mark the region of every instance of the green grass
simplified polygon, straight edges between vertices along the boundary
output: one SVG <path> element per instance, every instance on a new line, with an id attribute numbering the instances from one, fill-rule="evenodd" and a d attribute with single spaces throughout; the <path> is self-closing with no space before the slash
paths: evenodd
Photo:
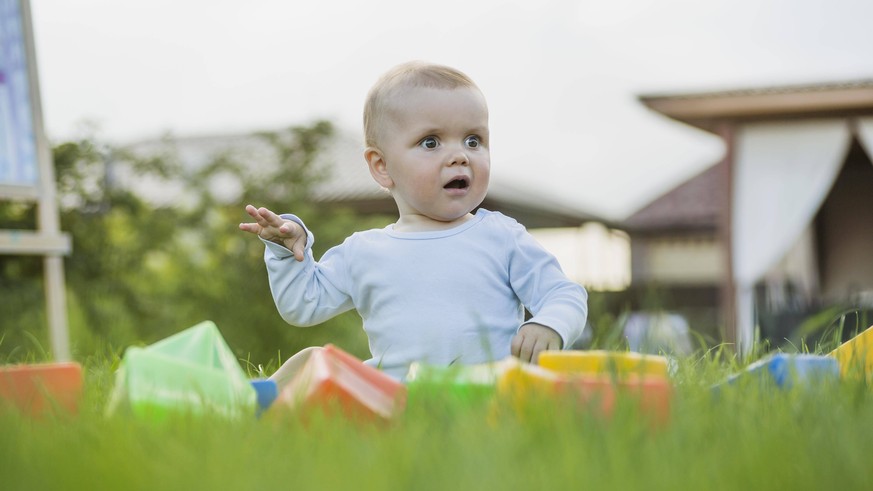
<path id="1" fill-rule="evenodd" d="M 665 426 L 651 426 L 629 401 L 621 401 L 611 419 L 599 417 L 565 399 L 535 400 L 521 412 L 491 399 L 466 401 L 433 393 L 411 393 L 406 412 L 394 423 L 379 426 L 355 424 L 340 418 L 320 418 L 303 424 L 292 418 L 276 422 L 251 419 L 229 421 L 214 417 L 179 416 L 159 425 L 123 415 L 107 419 L 103 413 L 112 382 L 112 367 L 118 361 L 96 357 L 85 362 L 86 388 L 79 415 L 32 419 L 11 411 L 0 411 L 0 490 L 78 489 L 178 489 L 239 490 L 258 489 L 319 490 L 342 489 L 404 490 L 689 489 L 723 490 L 756 489 L 873 489 L 873 393 L 859 381 L 786 390 L 741 383 L 715 391 L 710 387 L 738 368 L 711 355 L 679 361 L 671 418 Z"/>

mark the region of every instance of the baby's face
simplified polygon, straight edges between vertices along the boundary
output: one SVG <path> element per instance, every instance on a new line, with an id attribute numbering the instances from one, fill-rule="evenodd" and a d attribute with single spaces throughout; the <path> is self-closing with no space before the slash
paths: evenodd
<path id="1" fill-rule="evenodd" d="M 470 88 L 443 89 L 415 87 L 402 89 L 391 96 L 391 107 L 379 142 L 393 185 L 391 190 L 399 209 L 401 217 L 420 215 L 424 218 L 441 222 L 451 222 L 465 216 L 482 202 L 487 191 L 490 174 L 489 134 L 487 105 L 480 91 Z"/>

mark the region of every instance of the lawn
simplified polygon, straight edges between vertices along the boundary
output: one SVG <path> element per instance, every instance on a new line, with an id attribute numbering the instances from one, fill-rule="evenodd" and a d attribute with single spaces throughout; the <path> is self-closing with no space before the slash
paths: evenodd
<path id="1" fill-rule="evenodd" d="M 566 398 L 536 398 L 521 408 L 495 397 L 467 399 L 437 390 L 410 391 L 406 412 L 389 424 L 360 424 L 336 416 L 311 419 L 304 424 L 292 416 L 273 422 L 250 417 L 230 421 L 215 415 L 178 415 L 158 424 L 122 414 L 107 418 L 103 413 L 113 381 L 113 361 L 98 358 L 85 361 L 85 390 L 78 414 L 31 418 L 12 410 L 0 410 L 0 490 L 81 489 L 312 489 L 401 490 L 678 489 L 873 489 L 873 397 L 863 381 L 808 384 L 785 390 L 771 385 L 747 382 L 711 388 L 739 368 L 710 354 L 679 360 L 669 422 L 655 425 L 629 400 L 622 399 L 609 419 Z"/>

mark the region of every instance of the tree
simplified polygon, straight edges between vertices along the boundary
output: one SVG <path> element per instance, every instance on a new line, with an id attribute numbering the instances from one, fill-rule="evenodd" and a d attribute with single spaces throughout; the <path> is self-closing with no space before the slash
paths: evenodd
<path id="1" fill-rule="evenodd" d="M 248 219 L 243 208 L 247 202 L 297 214 L 318 225 L 316 257 L 360 227 L 385 226 L 389 217 L 364 217 L 343 207 L 316 205 L 311 197 L 312 186 L 329 176 L 330 165 L 323 160 L 323 149 L 332 142 L 333 125 L 323 121 L 255 135 L 268 149 L 266 160 L 232 149 L 210 157 L 204 165 L 195 168 L 180 159 L 176 139 L 165 137 L 161 151 L 145 155 L 99 142 L 94 135 L 55 146 L 54 155 L 62 213 L 62 229 L 72 235 L 73 251 L 66 261 L 71 336 L 75 356 L 81 357 L 106 347 L 116 352 L 133 343 L 151 343 L 203 320 L 214 320 L 237 355 L 258 362 L 274 359 L 280 351 L 283 358 L 304 347 L 332 342 L 364 358 L 369 355 L 357 313 L 346 314 L 309 331 L 285 325 L 273 305 L 262 257 L 263 245 L 237 228 L 239 222 Z M 0 292 L 18 291 L 15 308 L 5 303 L 0 309 L 0 355 L 13 356 L 34 332 L 43 332 L 39 262 L 0 257 Z M 136 186 L 144 182 L 181 190 L 171 206 L 151 203 Z M 34 220 L 32 209 L 12 203 L 0 206 L 0 222 L 19 224 Z M 235 182 L 237 192 L 230 197 L 220 183 Z"/>

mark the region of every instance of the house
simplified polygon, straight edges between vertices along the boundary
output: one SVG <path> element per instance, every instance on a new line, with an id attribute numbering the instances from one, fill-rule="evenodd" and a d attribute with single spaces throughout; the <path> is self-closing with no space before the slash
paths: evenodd
<path id="1" fill-rule="evenodd" d="M 687 319 L 696 332 L 712 340 L 718 340 L 723 334 L 718 330 L 723 324 L 720 308 L 721 283 L 725 274 L 725 263 L 719 236 L 719 223 L 723 210 L 726 188 L 725 166 L 720 162 L 702 171 L 646 205 L 624 220 L 621 225 L 630 238 L 632 283 L 626 295 L 634 309 L 649 310 L 654 307 L 679 313 Z M 653 290 L 657 291 L 658 299 L 647 299 Z"/>
<path id="2" fill-rule="evenodd" d="M 791 302 L 795 298 L 817 299 L 824 302 L 846 300 L 863 308 L 873 308 L 873 134 L 873 79 L 851 82 L 827 83 L 695 93 L 639 96 L 643 105 L 673 119 L 722 137 L 727 147 L 723 160 L 642 209 L 624 223 L 634 243 L 632 263 L 636 281 L 658 281 L 678 288 L 684 286 L 718 291 L 720 316 L 726 329 L 726 341 L 736 343 L 741 352 L 748 352 L 756 340 L 756 332 L 765 303 Z"/>

